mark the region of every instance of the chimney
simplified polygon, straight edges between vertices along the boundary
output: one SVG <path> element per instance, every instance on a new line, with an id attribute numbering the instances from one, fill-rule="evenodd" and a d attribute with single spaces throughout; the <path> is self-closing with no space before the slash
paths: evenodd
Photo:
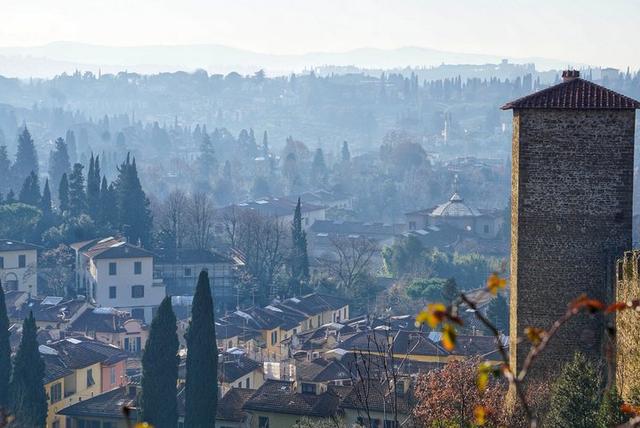
<path id="1" fill-rule="evenodd" d="M 580 73 L 579 70 L 565 70 L 562 72 L 562 76 L 563 82 L 568 82 L 580 77 Z"/>

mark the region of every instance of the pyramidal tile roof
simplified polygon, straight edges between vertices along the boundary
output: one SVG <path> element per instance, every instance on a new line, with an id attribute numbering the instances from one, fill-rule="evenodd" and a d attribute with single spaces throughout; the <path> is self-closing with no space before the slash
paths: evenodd
<path id="1" fill-rule="evenodd" d="M 640 109 L 640 102 L 621 94 L 589 81 L 576 77 L 569 78 L 558 84 L 510 102 L 502 106 L 501 110 L 518 109 Z"/>

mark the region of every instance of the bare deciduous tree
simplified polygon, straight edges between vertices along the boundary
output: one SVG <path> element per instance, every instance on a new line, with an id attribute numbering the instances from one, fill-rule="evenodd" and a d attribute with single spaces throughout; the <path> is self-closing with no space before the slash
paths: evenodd
<path id="1" fill-rule="evenodd" d="M 346 290 L 350 290 L 357 281 L 371 272 L 373 259 L 379 252 L 379 248 L 375 241 L 364 237 L 330 237 L 333 249 L 333 253 L 321 260 L 326 270 L 336 279 L 338 286 Z"/>
<path id="2" fill-rule="evenodd" d="M 212 202 L 208 195 L 204 192 L 197 192 L 192 195 L 188 205 L 188 235 L 190 239 L 192 247 L 201 250 L 208 249 L 211 243 L 212 231 L 214 216 L 214 210 Z"/>
<path id="3" fill-rule="evenodd" d="M 175 243 L 175 248 L 181 248 L 184 246 L 187 232 L 186 227 L 187 219 L 188 197 L 183 191 L 178 189 L 171 192 L 165 201 L 159 206 L 159 215 L 155 216 L 159 219 L 160 230 L 171 236 Z"/>

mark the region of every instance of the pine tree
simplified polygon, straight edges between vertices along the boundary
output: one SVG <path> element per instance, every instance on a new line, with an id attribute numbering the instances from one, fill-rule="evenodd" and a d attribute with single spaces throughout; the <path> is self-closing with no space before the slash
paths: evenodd
<path id="1" fill-rule="evenodd" d="M 209 280 L 207 272 L 203 270 L 199 276 L 192 308 L 192 316 L 186 336 L 187 345 L 185 407 L 185 426 L 193 428 L 214 428 L 217 405 L 217 374 L 218 354 L 216 341 L 213 305 Z"/>
<path id="2" fill-rule="evenodd" d="M 492 299 L 487 310 L 487 318 L 493 323 L 495 327 L 505 335 L 509 333 L 509 308 L 506 299 L 502 294 L 498 294 L 494 299 Z"/>
<path id="3" fill-rule="evenodd" d="M 135 158 L 131 161 L 128 154 L 126 160 L 118 169 L 119 173 L 114 185 L 116 193 L 118 212 L 119 225 L 125 232 L 131 242 L 136 242 L 140 241 L 144 244 L 149 244 L 151 236 L 152 218 L 149 206 L 149 202 L 143 190 L 138 176 Z"/>
<path id="4" fill-rule="evenodd" d="M 9 321 L 7 314 L 7 310 L 5 302 L 5 293 L 0 282 L 0 409 L 7 409 L 10 399 L 8 391 L 11 371 L 11 351 L 10 344 Z"/>
<path id="5" fill-rule="evenodd" d="M 15 419 L 14 423 L 16 427 L 27 428 L 40 428 L 45 426 L 47 411 L 47 399 L 43 383 L 44 373 L 44 363 L 40 355 L 36 336 L 37 328 L 32 312 L 24 321 L 20 346 L 15 359 L 13 373 L 9 388 L 10 398 L 10 405 Z"/>
<path id="6" fill-rule="evenodd" d="M 68 181 L 66 173 L 62 175 L 59 185 L 58 192 L 58 199 L 59 203 L 58 207 L 61 214 L 69 210 L 69 188 Z"/>
<path id="7" fill-rule="evenodd" d="M 349 163 L 351 158 L 349 146 L 347 141 L 344 141 L 342 147 L 341 155 L 343 164 L 344 163 Z"/>
<path id="8" fill-rule="evenodd" d="M 69 211 L 71 215 L 75 217 L 86 212 L 86 204 L 85 183 L 83 173 L 83 165 L 79 163 L 73 164 L 73 169 L 69 177 L 68 190 Z"/>
<path id="9" fill-rule="evenodd" d="M 0 177 L 6 177 L 2 180 L 0 180 L 0 193 L 7 193 L 10 187 L 10 181 L 6 178 L 11 176 L 11 162 L 9 158 L 6 145 L 0 145 Z"/>
<path id="10" fill-rule="evenodd" d="M 160 305 L 151 325 L 142 360 L 142 420 L 149 423 L 156 428 L 175 428 L 177 424 L 177 411 L 176 388 L 177 383 L 179 358 L 177 355 L 179 344 L 177 333 L 176 317 L 171 307 L 171 296 L 166 296 Z"/>
<path id="11" fill-rule="evenodd" d="M 14 184 L 16 188 L 23 180 L 27 176 L 33 171 L 37 176 L 39 175 L 38 158 L 34 142 L 28 130 L 25 126 L 18 138 L 18 145 L 16 159 L 12 168 L 12 174 L 14 178 Z"/>
<path id="12" fill-rule="evenodd" d="M 93 219 L 97 219 L 100 206 L 100 194 L 101 178 L 99 156 L 94 157 L 92 153 L 91 155 L 87 177 L 87 187 L 86 191 L 87 197 L 87 206 L 89 214 Z"/>
<path id="13" fill-rule="evenodd" d="M 291 291 L 300 291 L 301 283 L 309 279 L 309 265 L 307 249 L 307 242 L 306 233 L 302 227 L 301 204 L 300 198 L 298 198 L 297 204 L 294 213 L 294 217 L 292 225 L 292 250 L 290 266 L 292 284 L 290 285 L 296 289 Z"/>
<path id="14" fill-rule="evenodd" d="M 599 374 L 594 365 L 582 353 L 576 353 L 573 359 L 564 366 L 560 375 L 552 385 L 549 411 L 545 419 L 545 426 L 560 427 L 590 428 L 595 426 L 595 421 L 598 410 L 600 387 Z"/>
<path id="15" fill-rule="evenodd" d="M 55 149 L 50 153 L 49 168 L 49 176 L 53 183 L 59 183 L 63 173 L 69 173 L 71 166 L 67 143 L 62 138 L 58 138 L 55 142 Z"/>
<path id="16" fill-rule="evenodd" d="M 624 412 L 622 412 L 621 407 L 624 403 L 620 396 L 618 395 L 615 383 L 608 389 L 605 392 L 601 402 L 597 417 L 597 426 L 600 428 L 607 428 L 620 426 L 628 420 Z"/>
<path id="17" fill-rule="evenodd" d="M 39 180 L 36 174 L 32 171 L 26 178 L 24 181 L 19 194 L 19 201 L 25 204 L 34 206 L 38 206 L 41 198 Z"/>

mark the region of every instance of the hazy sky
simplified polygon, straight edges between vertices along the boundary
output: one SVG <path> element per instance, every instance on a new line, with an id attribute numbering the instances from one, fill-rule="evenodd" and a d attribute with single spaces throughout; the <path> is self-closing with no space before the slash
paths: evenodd
<path id="1" fill-rule="evenodd" d="M 453 51 L 521 57 L 535 56 L 622 67 L 640 68 L 640 0 L 536 0 L 314 0 L 226 0 L 0 0 L 0 46 L 37 45 L 55 41 L 73 41 L 111 45 L 177 44 L 208 43 L 225 45 L 268 53 L 302 53 L 312 51 L 342 51 L 360 47 L 394 48 L 404 46 L 418 46 Z"/>

